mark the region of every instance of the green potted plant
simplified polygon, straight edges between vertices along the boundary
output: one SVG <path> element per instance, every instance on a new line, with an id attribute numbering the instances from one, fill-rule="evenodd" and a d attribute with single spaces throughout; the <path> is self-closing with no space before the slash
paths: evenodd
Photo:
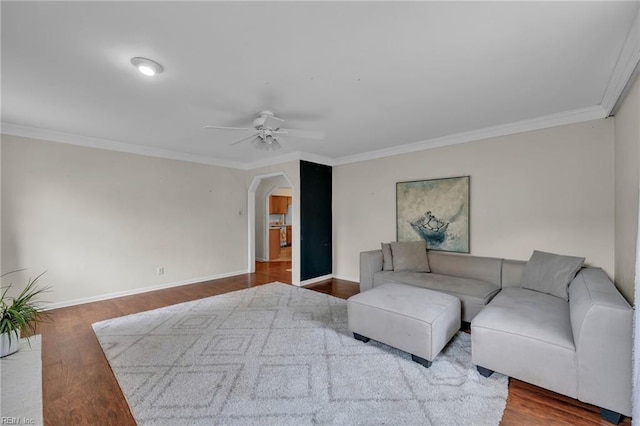
<path id="1" fill-rule="evenodd" d="M 38 296 L 50 289 L 50 287 L 39 287 L 37 283 L 44 273 L 44 271 L 34 279 L 29 279 L 28 284 L 17 297 L 10 297 L 7 294 L 12 284 L 1 289 L 0 298 L 0 358 L 18 351 L 21 332 L 25 332 L 29 329 L 34 332 L 37 323 L 46 319 L 48 315 L 39 304 Z"/>

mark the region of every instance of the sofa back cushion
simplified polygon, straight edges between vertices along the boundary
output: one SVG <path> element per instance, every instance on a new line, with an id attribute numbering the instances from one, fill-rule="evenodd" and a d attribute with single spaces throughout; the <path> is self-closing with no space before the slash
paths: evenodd
<path id="1" fill-rule="evenodd" d="M 391 244 L 389 243 L 381 243 L 381 247 L 383 259 L 382 271 L 391 271 L 394 269 L 393 264 L 393 259 L 391 249 Z"/>
<path id="2" fill-rule="evenodd" d="M 502 265 L 502 279 L 501 283 L 502 288 L 515 287 L 521 287 L 522 276 L 523 276 L 525 266 L 527 262 L 525 261 L 516 260 L 504 259 Z"/>
<path id="3" fill-rule="evenodd" d="M 585 258 L 581 257 L 567 256 L 544 252 L 535 250 L 525 266 L 521 284 L 522 288 L 530 289 L 565 299 L 569 299 L 568 287 L 584 263 Z"/>
<path id="4" fill-rule="evenodd" d="M 393 271 L 430 272 L 430 266 L 428 260 L 425 241 L 414 241 L 410 242 L 391 242 L 391 251 L 393 259 Z M 384 258 L 384 251 L 383 253 L 383 260 Z"/>
<path id="5" fill-rule="evenodd" d="M 502 259 L 496 258 L 482 257 L 466 255 L 451 254 L 439 252 L 428 251 L 429 264 L 432 272 L 439 274 L 472 279 L 488 282 L 500 287 L 501 283 L 501 271 Z"/>

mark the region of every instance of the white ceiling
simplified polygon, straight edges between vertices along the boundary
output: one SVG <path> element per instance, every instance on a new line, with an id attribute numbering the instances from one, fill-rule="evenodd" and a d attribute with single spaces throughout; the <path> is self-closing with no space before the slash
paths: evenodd
<path id="1" fill-rule="evenodd" d="M 305 155 L 336 164 L 401 152 L 607 116 L 638 61 L 638 1 L 612 2 L 257 2 L 1 2 L 2 132 L 6 133 L 245 168 Z M 285 128 L 324 130 L 327 138 L 317 141 L 288 137 L 277 152 L 258 151 L 248 143 L 228 145 L 246 135 L 241 132 L 204 130 L 203 124 L 247 127 L 261 109 L 270 109 L 286 121 Z M 164 65 L 165 72 L 153 78 L 143 77 L 129 62 L 135 56 L 149 57 Z"/>

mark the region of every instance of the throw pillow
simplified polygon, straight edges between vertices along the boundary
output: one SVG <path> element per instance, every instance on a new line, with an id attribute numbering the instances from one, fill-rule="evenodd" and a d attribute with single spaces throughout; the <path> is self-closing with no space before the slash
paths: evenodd
<path id="1" fill-rule="evenodd" d="M 392 253 L 391 250 L 391 245 L 388 243 L 381 243 L 381 246 L 383 258 L 383 271 L 390 271 L 394 270 Z"/>
<path id="2" fill-rule="evenodd" d="M 584 263 L 585 258 L 581 257 L 566 256 L 538 251 L 534 251 L 531 257 L 525 266 L 521 286 L 523 288 L 530 289 L 562 298 L 568 301 L 568 287 L 571 282 Z"/>
<path id="3" fill-rule="evenodd" d="M 393 267 L 395 271 L 405 271 L 426 272 L 430 272 L 426 249 L 426 241 L 415 241 L 413 242 L 391 242 L 391 251 L 393 258 Z"/>

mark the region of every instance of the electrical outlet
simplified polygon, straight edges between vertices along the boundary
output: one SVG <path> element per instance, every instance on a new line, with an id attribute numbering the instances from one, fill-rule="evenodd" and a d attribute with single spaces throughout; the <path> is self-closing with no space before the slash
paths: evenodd
<path id="1" fill-rule="evenodd" d="M 158 267 L 157 270 L 157 274 L 159 275 L 163 275 L 164 273 L 164 267 L 162 266 L 163 267 Z"/>

